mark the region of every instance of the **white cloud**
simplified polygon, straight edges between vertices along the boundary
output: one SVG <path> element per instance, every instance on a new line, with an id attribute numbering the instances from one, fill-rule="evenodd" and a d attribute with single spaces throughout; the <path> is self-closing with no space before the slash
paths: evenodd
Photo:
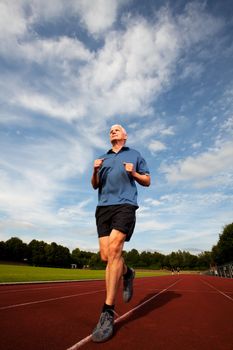
<path id="1" fill-rule="evenodd" d="M 0 3 L 0 19 L 1 17 L 0 26 L 0 31 L 1 47 L 5 40 L 7 39 L 11 39 L 15 37 L 16 36 L 21 36 L 25 34 L 27 30 L 27 22 L 24 15 L 23 5 L 23 1 L 12 1 L 2 0 Z"/>
<path id="2" fill-rule="evenodd" d="M 233 134 L 233 115 L 232 115 L 226 119 L 222 124 L 220 128 L 221 128 L 221 131 L 226 132 L 232 134 Z"/>
<path id="3" fill-rule="evenodd" d="M 157 206 L 161 205 L 161 201 L 154 199 L 150 198 L 146 198 L 148 199 L 145 199 L 145 203 L 147 203 L 153 206 Z"/>
<path id="4" fill-rule="evenodd" d="M 18 46 L 18 52 L 28 60 L 42 64 L 47 61 L 50 65 L 50 66 L 59 64 L 64 66 L 64 63 L 68 61 L 72 62 L 73 61 L 82 61 L 86 62 L 90 60 L 93 56 L 89 50 L 84 46 L 84 44 L 77 39 L 70 38 L 65 36 L 61 36 L 61 37 L 53 39 L 38 39 L 26 42 Z"/>
<path id="5" fill-rule="evenodd" d="M 167 136 L 168 135 L 174 135 L 174 130 L 173 126 L 170 126 L 161 130 L 160 131 L 161 135 Z"/>
<path id="6" fill-rule="evenodd" d="M 142 206 L 138 209 L 138 219 L 135 231 L 134 242 L 133 246 L 141 250 L 149 247 L 144 241 L 143 225 L 147 234 L 147 239 L 150 243 L 150 249 L 158 250 L 168 253 L 179 249 L 186 250 L 189 245 L 189 252 L 191 248 L 202 247 L 202 250 L 211 250 L 212 245 L 216 243 L 218 239 L 218 235 L 225 223 L 231 222 L 232 218 L 232 213 L 233 195 L 218 191 L 212 192 L 206 194 L 199 192 L 185 193 L 176 191 L 175 193 L 160 196 L 158 199 L 148 198 L 144 201 Z"/>
<path id="7" fill-rule="evenodd" d="M 192 148 L 196 149 L 201 147 L 202 146 L 202 142 L 200 141 L 198 142 L 196 142 L 192 144 Z"/>
<path id="8" fill-rule="evenodd" d="M 85 106 L 81 104 L 74 104 L 69 102 L 61 104 L 57 99 L 55 99 L 51 96 L 44 95 L 36 93 L 29 91 L 25 91 L 22 93 L 18 90 L 18 94 L 12 101 L 13 104 L 17 104 L 29 110 L 46 115 L 44 116 L 57 118 L 68 121 L 78 119 L 86 114 Z"/>
<path id="9" fill-rule="evenodd" d="M 86 220 L 92 216 L 93 216 L 93 213 L 88 210 L 87 207 L 90 202 L 92 202 L 92 199 L 87 199 L 83 201 L 82 201 L 76 205 L 60 208 L 58 212 L 58 217 L 67 221 L 67 222 L 71 220 L 76 222 L 79 221 L 83 222 L 88 224 L 90 222 Z"/>
<path id="10" fill-rule="evenodd" d="M 33 30 L 33 25 L 41 20 L 48 21 L 72 13 L 79 15 L 91 33 L 99 33 L 111 27 L 123 2 L 102 0 L 94 2 L 90 1 L 73 1 L 68 3 L 63 0 L 57 2 L 33 1 L 29 4 L 26 0 L 10 5 L 3 1 L 4 7 L 10 16 L 12 6 L 17 14 L 24 24 L 22 29 L 14 30 L 15 40 L 9 40 L 12 44 L 11 49 L 7 51 L 10 56 L 25 59 L 31 64 L 38 63 L 45 74 L 41 78 L 37 75 L 33 81 L 25 82 L 26 71 L 22 70 L 20 92 L 16 88 L 10 89 L 13 101 L 26 108 L 53 117 L 62 118 L 67 121 L 77 119 L 87 115 L 92 122 L 94 118 L 107 120 L 115 114 L 144 115 L 152 114 L 151 101 L 155 99 L 171 84 L 174 71 L 178 60 L 183 50 L 195 43 L 201 41 L 215 33 L 221 26 L 199 6 L 187 6 L 185 13 L 174 18 L 166 8 L 160 11 L 154 25 L 141 17 L 131 17 L 124 19 L 125 30 L 117 31 L 111 30 L 105 33 L 104 46 L 99 48 L 94 56 L 78 39 L 70 38 L 63 36 L 55 38 L 40 38 Z M 194 26 L 194 19 L 201 23 L 204 19 L 208 26 L 204 32 Z M 163 132 L 172 133 L 172 129 L 167 129 Z M 7 76 L 2 82 L 7 85 Z M 18 35 L 22 36 L 18 42 Z M 193 26 L 196 30 L 193 35 Z M 50 75 L 48 80 L 46 72 Z"/>
<path id="11" fill-rule="evenodd" d="M 192 79 L 196 79 L 200 78 L 201 74 L 203 73 L 204 69 L 203 65 L 199 63 L 186 63 L 182 73 L 180 76 L 181 79 L 191 78 Z M 197 92 L 200 93 L 200 91 Z"/>
<path id="12" fill-rule="evenodd" d="M 137 232 L 147 232 L 151 231 L 153 232 L 162 230 L 166 230 L 172 227 L 171 223 L 161 222 L 160 222 L 157 220 L 148 220 L 148 217 L 146 221 L 145 219 L 144 221 L 140 219 L 140 221 L 138 221 L 136 228 Z"/>
<path id="13" fill-rule="evenodd" d="M 168 107 L 157 108 L 161 102 L 158 97 L 168 90 L 171 98 L 173 84 L 177 81 L 176 68 L 180 69 L 180 77 L 200 77 L 206 67 L 201 60 L 196 60 L 192 52 L 201 50 L 217 38 L 222 22 L 207 12 L 202 4 L 190 3 L 180 15 L 165 8 L 149 19 L 132 14 L 121 17 L 121 10 L 126 2 L 114 0 L 83 0 L 71 1 L 25 0 L 13 1 L 1 0 L 0 5 L 0 52 L 6 65 L 0 71 L 1 137 L 0 210 L 5 219 L 5 230 L 17 227 L 21 230 L 33 227 L 48 241 L 44 227 L 52 228 L 49 239 L 57 240 L 61 227 L 66 228 L 66 242 L 76 241 L 83 247 L 91 243 L 80 235 L 84 226 L 86 235 L 93 238 L 94 216 L 90 211 L 93 203 L 85 198 L 90 198 L 88 189 L 94 152 L 108 148 L 106 129 L 111 118 L 118 116 L 129 127 L 129 144 L 145 147 L 152 152 L 165 150 L 170 151 L 168 136 L 173 136 L 177 130 Z M 231 164 L 233 142 L 223 142 L 225 131 L 233 129 L 230 110 L 232 92 L 230 88 L 222 101 L 228 103 L 227 108 L 223 105 L 224 114 L 228 119 L 221 125 L 222 136 L 219 140 L 219 147 L 162 167 L 169 182 L 192 180 L 196 189 L 211 185 L 232 185 Z M 174 229 L 178 242 L 185 242 L 185 225 L 189 228 L 194 217 L 202 214 L 198 208 L 206 209 L 210 202 L 213 209 L 225 201 L 229 201 L 229 197 L 211 197 L 193 198 L 193 195 L 153 198 L 153 188 L 151 198 L 144 201 L 139 211 L 140 218 L 136 230 L 151 235 L 156 232 L 155 241 L 161 231 L 163 235 Z M 71 22 L 75 32 L 62 31 L 63 26 Z M 196 152 L 201 150 L 202 143 L 197 142 L 192 145 Z M 182 129 L 188 126 L 188 118 L 183 117 Z M 166 193 L 162 179 L 157 188 Z M 222 215 L 221 225 L 229 215 L 229 210 Z M 169 244 L 169 236 L 164 244 Z"/>
<path id="14" fill-rule="evenodd" d="M 38 22 L 43 23 L 49 21 L 54 21 L 58 18 L 63 14 L 64 18 L 66 17 L 69 12 L 72 8 L 73 0 L 69 1 L 61 0 L 52 0 L 48 2 L 49 1 L 43 0 L 20 0 L 22 4 L 25 3 L 28 5 L 28 10 L 31 14 L 30 19 L 31 24 L 38 23 Z"/>
<path id="15" fill-rule="evenodd" d="M 220 18 L 215 18 L 206 11 L 205 10 L 205 3 L 195 2 L 189 2 L 186 6 L 184 13 L 179 16 L 177 20 L 179 25 L 180 31 L 180 37 L 183 42 L 188 46 L 195 44 L 201 41 L 206 39 L 207 37 L 216 33 L 224 26 L 224 21 Z"/>
<path id="16" fill-rule="evenodd" d="M 149 145 L 148 147 L 151 152 L 153 153 L 165 150 L 166 148 L 166 146 L 164 145 L 165 144 L 157 140 L 152 140 Z"/>
<path id="17" fill-rule="evenodd" d="M 4 37 L 13 35 L 22 36 L 28 29 L 33 30 L 34 25 L 38 23 L 48 23 L 52 21 L 55 21 L 61 17 L 65 18 L 75 16 L 80 19 L 80 21 L 90 34 L 99 35 L 110 29 L 116 20 L 118 12 L 122 5 L 127 4 L 128 0 L 95 0 L 94 2 L 91 0 L 57 0 L 53 1 L 41 0 L 21 0 L 13 1 L 1 0 L 0 7 L 0 14 L 1 18 L 0 27 L 0 36 Z M 9 21 L 10 18 L 14 20 Z"/>
<path id="18" fill-rule="evenodd" d="M 201 179 L 203 180 L 198 180 L 194 185 L 195 188 L 200 189 L 211 187 L 214 188 L 216 187 L 220 189 L 226 189 L 231 188 L 233 181 L 233 171 L 224 171 L 216 175 L 211 178 Z"/>
<path id="19" fill-rule="evenodd" d="M 223 171 L 228 171 L 232 170 L 233 148 L 233 142 L 227 142 L 224 144 L 222 144 L 220 148 L 203 153 L 194 158 L 190 156 L 187 158 L 171 165 L 162 166 L 161 171 L 165 172 L 167 180 L 170 182 L 184 181 L 191 180 L 198 180 L 203 178 L 208 177 L 214 176 Z"/>
<path id="20" fill-rule="evenodd" d="M 119 7 L 124 3 L 128 3 L 122 1 L 116 0 L 95 0 L 94 2 L 91 0 L 80 0 L 72 3 L 73 7 L 81 17 L 81 21 L 91 34 L 101 34 L 112 27 L 116 19 L 117 14 Z"/>
<path id="21" fill-rule="evenodd" d="M 56 221 L 61 221 L 61 216 L 56 216 L 55 203 L 56 199 L 63 193 L 71 190 L 76 191 L 66 181 L 75 177 L 80 179 L 93 157 L 92 152 L 81 139 L 77 140 L 64 134 L 60 139 L 51 138 L 35 143 L 18 145 L 16 150 L 15 145 L 5 148 L 1 158 L 1 165 L 3 169 L 0 174 L 0 201 L 1 211 L 15 220 L 20 220 L 41 223 L 49 223 L 53 225 Z"/>
<path id="22" fill-rule="evenodd" d="M 128 143 L 135 146 L 141 144 L 152 152 L 158 150 L 166 149 L 165 144 L 160 141 L 155 140 L 158 135 L 162 136 L 160 137 L 172 136 L 174 135 L 173 126 L 167 126 L 165 122 L 157 118 L 157 116 L 153 116 L 153 120 L 149 119 L 149 120 L 144 119 L 143 124 L 143 129 L 139 122 L 134 124 L 135 125 L 130 125 L 130 130 L 128 139 Z"/>

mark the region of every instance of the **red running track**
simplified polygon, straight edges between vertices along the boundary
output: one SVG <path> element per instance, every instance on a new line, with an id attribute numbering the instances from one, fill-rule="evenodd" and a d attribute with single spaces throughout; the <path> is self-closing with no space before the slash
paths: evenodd
<path id="1" fill-rule="evenodd" d="M 84 350 L 101 349 L 121 350 L 128 349 L 138 350 L 144 349 L 171 350 L 233 350 L 233 280 L 199 275 L 182 275 L 135 279 L 135 290 L 133 300 L 128 304 L 123 304 L 121 296 L 121 289 L 119 292 L 116 311 L 120 315 L 115 325 L 115 333 L 112 339 L 105 343 L 99 344 L 92 343 L 89 336 L 98 319 L 105 294 L 103 281 L 43 284 L 0 286 L 0 349 L 9 350 L 75 350 L 80 348 Z"/>

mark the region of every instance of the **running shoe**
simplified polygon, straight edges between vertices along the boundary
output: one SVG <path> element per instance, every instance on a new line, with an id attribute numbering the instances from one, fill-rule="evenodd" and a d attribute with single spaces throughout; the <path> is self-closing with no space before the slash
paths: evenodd
<path id="1" fill-rule="evenodd" d="M 131 299 L 133 295 L 133 281 L 135 277 L 135 273 L 134 269 L 131 268 L 131 276 L 127 278 L 123 277 L 123 299 L 125 303 L 129 302 Z"/>
<path id="2" fill-rule="evenodd" d="M 104 342 L 111 338 L 113 334 L 114 316 L 109 313 L 109 312 L 106 311 L 101 313 L 99 321 L 97 325 L 94 329 L 92 335 L 92 341 L 95 342 Z"/>

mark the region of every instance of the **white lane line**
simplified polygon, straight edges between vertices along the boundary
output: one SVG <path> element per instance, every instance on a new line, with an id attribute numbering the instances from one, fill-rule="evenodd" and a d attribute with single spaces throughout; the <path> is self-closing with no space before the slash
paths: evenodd
<path id="1" fill-rule="evenodd" d="M 230 300 L 233 301 L 233 298 L 232 298 L 228 295 L 221 291 L 211 284 L 201 279 L 201 281 L 205 284 L 209 286 L 215 290 L 219 293 L 221 294 Z"/>
<path id="2" fill-rule="evenodd" d="M 49 289 L 55 289 L 68 288 L 75 287 L 73 288 L 82 287 L 86 287 L 87 285 L 83 283 L 84 281 L 79 281 L 82 283 L 72 283 L 72 285 L 67 285 L 69 284 L 63 285 L 65 284 L 59 285 L 48 286 L 31 288 L 18 289 L 0 290 L 0 294 L 2 294 L 15 293 L 28 291 L 28 292 L 40 290 L 44 290 L 46 291 Z M 91 283 L 92 287 L 95 286 L 99 285 L 99 283 L 95 283 Z M 99 282 L 104 282 L 104 280 L 98 280 Z M 98 281 L 94 280 L 92 281 L 96 282 Z M 87 280 L 88 283 L 90 281 L 88 280 Z"/>
<path id="3" fill-rule="evenodd" d="M 161 291 L 150 298 L 137 306 L 124 314 L 116 319 L 114 322 L 114 324 L 118 323 L 123 320 L 130 316 L 132 313 L 139 309 L 143 306 L 148 303 L 152 300 L 156 298 L 163 293 L 173 286 L 175 285 L 183 279 L 179 279 L 179 280 L 170 285 L 166 288 Z M 80 348 L 91 340 L 91 334 L 81 340 L 77 343 L 65 350 L 76 350 Z"/>
<path id="4" fill-rule="evenodd" d="M 91 292 L 78 293 L 76 294 L 59 297 L 47 299 L 30 302 L 24 303 L 19 304 L 11 305 L 0 307 L 0 311 L 14 308 L 26 306 L 35 304 L 44 303 L 57 300 L 66 299 L 75 297 L 80 296 L 94 294 L 105 291 L 105 289 L 100 289 L 102 290 L 99 290 Z"/>
<path id="5" fill-rule="evenodd" d="M 133 313 L 133 312 L 137 310 L 152 300 L 156 298 L 161 294 L 168 290 L 170 288 L 175 285 L 182 280 L 180 279 L 161 291 L 145 301 L 129 311 L 123 315 L 117 318 L 114 323 L 117 323 L 128 317 L 129 317 L 129 315 Z"/>
<path id="6" fill-rule="evenodd" d="M 74 350 L 78 349 L 87 343 L 91 340 L 92 335 L 87 336 L 86 338 L 84 338 L 80 341 L 69 348 L 66 350 Z"/>
<path id="7" fill-rule="evenodd" d="M 192 289 L 194 290 L 184 289 L 173 289 L 173 292 L 191 293 L 200 293 L 200 290 L 196 290 Z M 201 293 L 212 294 L 217 294 L 217 291 L 211 290 L 204 290 L 202 291 L 201 292 Z M 138 290 L 141 289 L 145 291 L 160 291 L 160 289 L 146 288 L 138 288 Z"/>

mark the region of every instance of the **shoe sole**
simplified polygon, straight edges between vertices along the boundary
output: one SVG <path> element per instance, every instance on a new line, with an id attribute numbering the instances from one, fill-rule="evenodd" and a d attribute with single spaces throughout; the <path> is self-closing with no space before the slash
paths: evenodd
<path id="1" fill-rule="evenodd" d="M 106 338 L 99 340 L 100 339 L 95 339 L 93 335 L 92 334 L 91 340 L 96 343 L 103 343 L 111 339 L 113 335 L 113 331 L 111 334 L 112 335 L 110 335 Z"/>

